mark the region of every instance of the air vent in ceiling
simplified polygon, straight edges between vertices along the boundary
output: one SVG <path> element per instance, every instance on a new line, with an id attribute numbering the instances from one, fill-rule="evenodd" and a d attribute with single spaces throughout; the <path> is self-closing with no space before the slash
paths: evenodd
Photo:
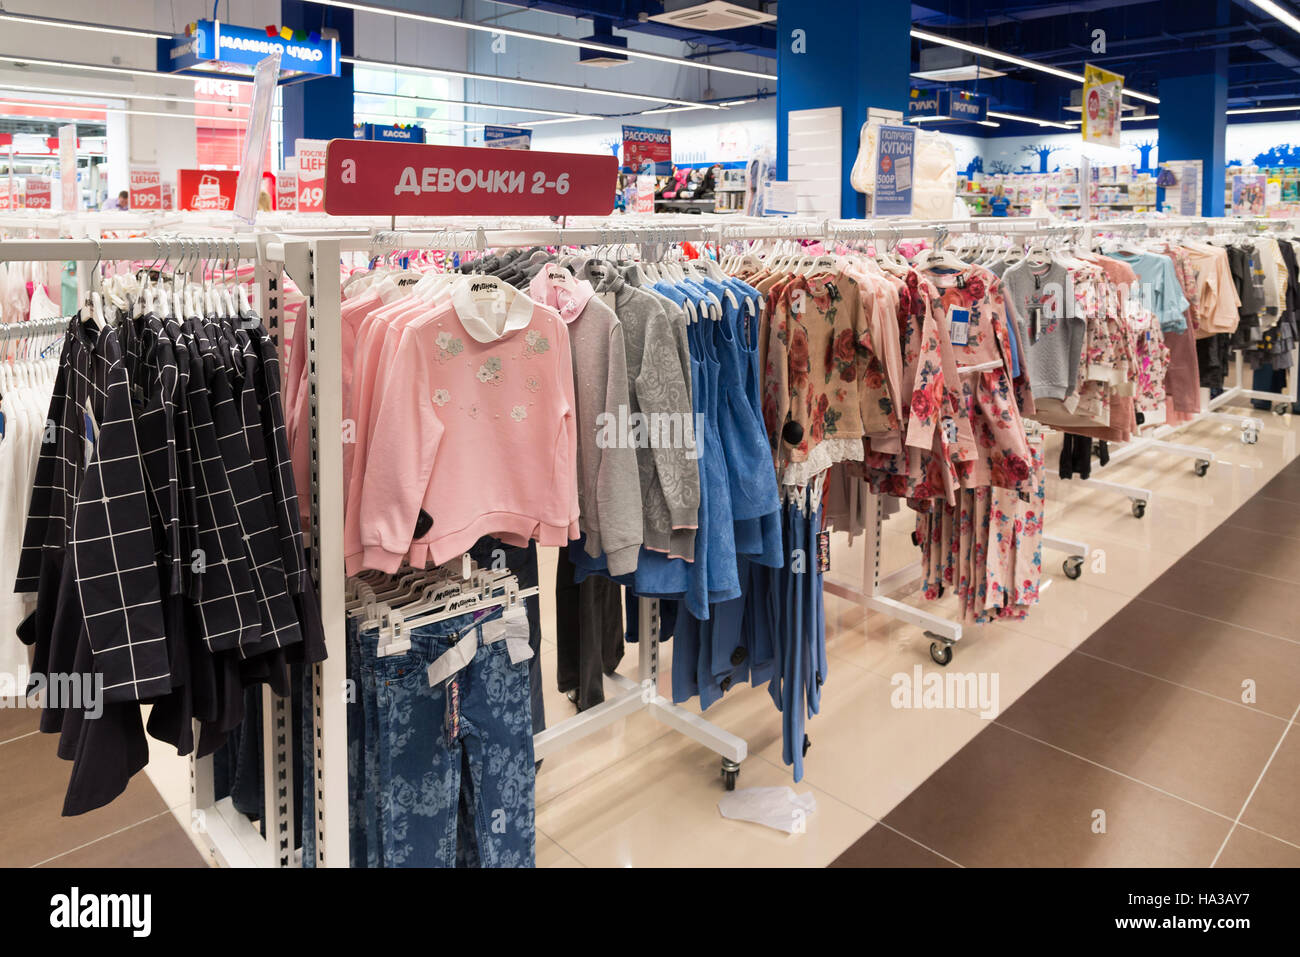
<path id="1" fill-rule="evenodd" d="M 650 20 L 683 28 L 707 31 L 723 31 L 759 25 L 776 20 L 776 16 L 726 0 L 710 0 L 710 2 L 679 5 L 674 9 L 666 9 L 663 13 L 650 16 Z M 673 3 L 667 2 L 665 8 L 673 7 Z"/>
<path id="2" fill-rule="evenodd" d="M 995 70 L 986 58 L 982 62 L 969 52 L 948 47 L 938 46 L 921 49 L 919 60 L 919 70 L 910 75 L 914 77 L 939 82 L 975 81 L 981 79 L 997 77 L 1006 75 L 1003 71 Z"/>

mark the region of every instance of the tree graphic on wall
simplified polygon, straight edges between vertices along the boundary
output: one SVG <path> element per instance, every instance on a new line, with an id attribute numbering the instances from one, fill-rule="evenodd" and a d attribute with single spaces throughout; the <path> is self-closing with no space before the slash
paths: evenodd
<path id="1" fill-rule="evenodd" d="M 1286 143 L 1272 147 L 1267 151 L 1256 155 L 1253 161 L 1254 165 L 1261 167 L 1300 166 L 1300 145 Z"/>
<path id="2" fill-rule="evenodd" d="M 609 149 L 613 155 L 617 158 L 621 149 L 622 143 L 621 138 L 608 138 L 601 140 L 601 145 Z"/>
<path id="3" fill-rule="evenodd" d="M 966 165 L 964 172 L 967 179 L 972 179 L 975 173 L 980 173 L 984 172 L 982 157 L 976 156 Z"/>
<path id="4" fill-rule="evenodd" d="M 1027 165 L 1022 167 L 1022 171 L 1044 173 L 1049 172 L 1048 165 L 1049 159 L 1052 153 L 1064 150 L 1064 146 L 1054 146 L 1047 144 L 1038 144 L 1034 145 L 1025 145 L 1021 147 L 1020 152 L 1035 154 L 1039 160 L 1039 167 L 1036 171 Z M 1059 170 L 1059 166 L 1055 169 Z"/>
<path id="5" fill-rule="evenodd" d="M 1150 159 L 1152 151 L 1156 149 L 1157 143 L 1153 141 L 1145 141 L 1141 143 L 1129 144 L 1140 152 L 1141 160 L 1141 164 L 1136 171 L 1142 173 L 1152 173 L 1156 172 L 1151 166 Z"/>
<path id="6" fill-rule="evenodd" d="M 1012 166 L 1008 161 L 1001 159 L 989 161 L 986 171 L 992 174 L 1008 174 L 1012 172 Z"/>

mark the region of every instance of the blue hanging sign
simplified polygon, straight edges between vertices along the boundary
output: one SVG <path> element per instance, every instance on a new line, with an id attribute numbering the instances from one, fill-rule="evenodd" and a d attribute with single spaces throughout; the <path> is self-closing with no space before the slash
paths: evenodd
<path id="1" fill-rule="evenodd" d="M 167 73 L 188 72 L 216 73 L 251 76 L 254 66 L 277 49 L 281 56 L 281 80 L 325 76 L 339 76 L 341 71 L 338 40 L 333 38 L 286 39 L 280 35 L 270 36 L 265 28 L 240 27 L 214 20 L 200 20 L 193 24 L 189 33 L 158 41 L 158 71 Z"/>
<path id="2" fill-rule="evenodd" d="M 924 90 L 913 88 L 910 93 L 906 112 L 907 118 L 924 117 L 940 116 L 940 97 L 941 91 L 935 90 Z"/>
<path id="3" fill-rule="evenodd" d="M 515 127 L 493 126 L 489 125 L 484 127 L 484 146 L 488 148 L 529 150 L 531 146 L 531 131 Z"/>
<path id="4" fill-rule="evenodd" d="M 396 142 L 419 143 L 425 143 L 425 129 L 420 126 L 403 126 L 366 123 L 358 127 L 355 137 L 359 139 L 380 140 Z"/>
<path id="5" fill-rule="evenodd" d="M 939 96 L 939 114 L 955 120 L 962 120 L 974 122 L 987 120 L 988 96 L 957 90 L 942 90 Z"/>

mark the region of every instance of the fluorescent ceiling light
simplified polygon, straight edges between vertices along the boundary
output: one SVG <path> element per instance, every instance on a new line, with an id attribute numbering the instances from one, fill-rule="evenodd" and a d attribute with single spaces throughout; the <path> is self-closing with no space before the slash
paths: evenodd
<path id="1" fill-rule="evenodd" d="M 757 96 L 748 98 L 725 101 L 718 104 L 720 106 L 725 108 L 757 102 L 759 98 Z"/>
<path id="2" fill-rule="evenodd" d="M 480 121 L 461 120 L 441 117 L 414 117 L 363 111 L 354 113 L 354 117 L 363 117 L 400 122 L 404 124 L 445 124 L 463 127 L 481 127 L 493 125 L 513 126 L 517 124 L 490 124 Z M 581 120 L 587 117 L 580 117 Z"/>
<path id="3" fill-rule="evenodd" d="M 234 101 L 228 103 L 211 99 L 201 100 L 196 98 L 132 92 L 98 94 L 82 90 L 14 85 L 0 82 L 0 92 L 21 92 L 84 97 L 99 100 L 107 99 L 122 100 L 138 99 L 190 104 L 201 104 L 248 109 L 250 104 Z"/>
<path id="4" fill-rule="evenodd" d="M 190 75 L 159 73 L 153 70 L 116 66 L 102 66 L 68 61 L 52 60 L 6 54 L 0 54 L 0 61 L 54 68 L 87 71 L 113 73 L 187 82 L 191 84 L 197 77 Z M 229 80 L 235 77 L 224 77 Z"/>
<path id="5" fill-rule="evenodd" d="M 1041 72 L 1078 83 L 1084 83 L 1084 75 L 1064 70 L 948 37 L 922 30 L 912 29 L 909 34 L 914 38 L 951 47 Z M 1121 94 L 1154 103 L 1160 102 L 1157 97 L 1124 88 Z"/>
<path id="6" fill-rule="evenodd" d="M 1298 33 L 1300 33 L 1300 19 L 1281 6 L 1271 0 L 1249 0 L 1253 5 L 1268 13 Z"/>
<path id="7" fill-rule="evenodd" d="M 1001 127 L 999 123 L 987 120 L 975 121 L 980 125 L 990 127 Z"/>
<path id="8" fill-rule="evenodd" d="M 1263 113 L 1278 112 L 1287 112 L 1300 110 L 1300 104 L 1285 106 L 1261 107 L 1230 109 L 1225 112 L 1229 115 L 1237 115 Z"/>
<path id="9" fill-rule="evenodd" d="M 34 15 L 13 13 L 0 9 L 0 21 L 6 21 L 56 27 L 93 32 L 154 39 L 170 39 L 170 35 L 155 30 L 86 23 L 38 16 Z"/>
<path id="10" fill-rule="evenodd" d="M 659 103 L 664 102 L 677 105 L 710 109 L 721 109 L 716 104 L 703 104 L 666 97 L 598 89 L 587 87 L 509 77 L 504 77 L 451 69 L 401 64 L 390 64 L 344 56 L 342 62 L 374 69 L 384 69 L 395 72 L 410 72 L 444 76 L 452 76 L 465 79 L 585 94 L 607 96 Z"/>
<path id="11" fill-rule="evenodd" d="M 633 58 L 772 81 L 777 81 L 778 77 L 774 73 L 722 66 L 684 58 L 638 51 L 589 39 L 585 40 L 510 28 L 499 25 L 471 22 L 423 13 L 343 0 L 316 0 L 323 5 L 343 8 L 355 11 L 429 23 L 442 26 L 578 48 L 592 49 L 615 53 Z"/>
<path id="12" fill-rule="evenodd" d="M 1070 127 L 1065 123 L 1017 115 L 989 110 L 987 116 L 1002 119 L 1016 121 L 1037 125 L 1041 127 L 1052 127 L 1069 129 Z"/>
<path id="13" fill-rule="evenodd" d="M 561 124 L 566 123 L 579 122 L 584 120 L 577 118 L 562 118 L 560 119 L 553 119 L 533 121 L 526 121 L 513 125 L 517 125 L 529 128 L 541 125 Z"/>
<path id="14" fill-rule="evenodd" d="M 696 110 L 706 108 L 704 105 L 694 105 L 690 106 L 683 106 L 663 108 L 640 111 L 637 115 L 648 115 L 672 113 Z"/>
<path id="15" fill-rule="evenodd" d="M 455 105 L 470 108 L 501 111 L 510 111 L 550 116 L 571 117 L 586 119 L 600 119 L 605 118 L 598 114 L 584 114 L 574 112 L 522 107 L 415 95 L 391 93 L 376 91 L 355 89 L 354 94 L 392 99 Z"/>
<path id="16" fill-rule="evenodd" d="M 184 120 L 202 125 L 208 121 L 237 123 L 247 125 L 248 117 L 197 116 L 192 114 L 180 114 L 155 111 L 147 111 L 104 106 L 96 104 L 48 104 L 54 106 L 72 110 L 90 111 L 135 116 L 148 116 Z M 45 106 L 47 101 L 17 100 L 0 98 L 0 105 Z M 57 117 L 57 109 L 53 111 Z"/>

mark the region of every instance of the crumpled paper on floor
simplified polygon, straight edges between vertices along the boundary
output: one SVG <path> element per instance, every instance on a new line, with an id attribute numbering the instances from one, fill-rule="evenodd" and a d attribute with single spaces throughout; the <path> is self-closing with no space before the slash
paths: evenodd
<path id="1" fill-rule="evenodd" d="M 720 813 L 728 819 L 741 820 L 761 824 L 786 833 L 801 833 L 806 830 L 806 818 L 816 810 L 816 799 L 812 792 L 797 794 L 789 786 L 738 789 L 725 794 L 718 804 Z"/>

